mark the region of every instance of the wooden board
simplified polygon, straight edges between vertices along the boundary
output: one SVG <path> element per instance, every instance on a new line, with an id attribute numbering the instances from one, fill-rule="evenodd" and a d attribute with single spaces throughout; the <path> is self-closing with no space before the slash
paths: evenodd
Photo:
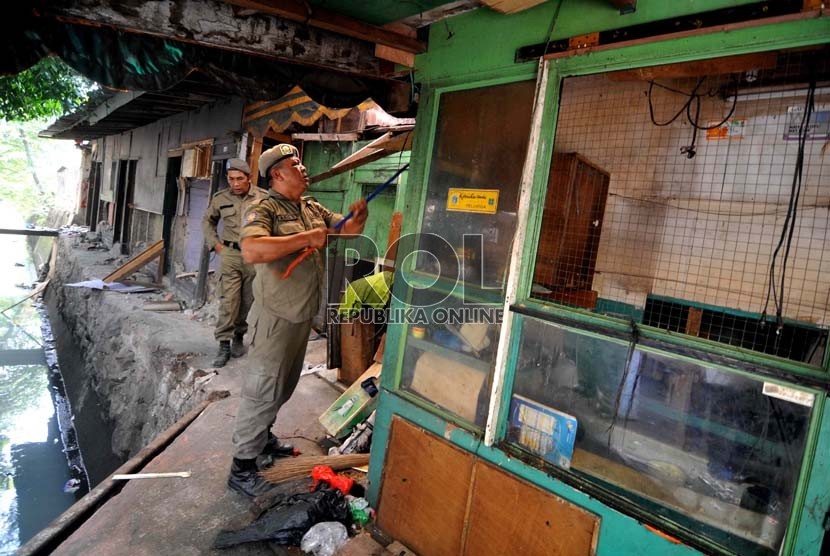
<path id="1" fill-rule="evenodd" d="M 775 68 L 777 61 L 777 52 L 766 52 L 717 58 L 699 61 L 660 65 L 608 73 L 607 76 L 613 81 L 648 81 L 658 79 L 697 77 L 709 75 L 717 75 L 754 70 Z"/>
<path id="2" fill-rule="evenodd" d="M 378 512 L 378 525 L 395 539 L 399 540 L 417 553 L 426 556 L 456 556 L 461 553 L 461 544 L 474 456 L 395 416 L 392 421 L 389 444 L 384 465 Z"/>
<path id="3" fill-rule="evenodd" d="M 491 465 L 479 461 L 475 463 L 473 487 L 469 513 L 469 524 L 463 554 L 470 556 L 499 556 L 507 554 L 520 554 L 524 556 L 550 556 L 554 555 L 573 556 L 587 556 L 595 553 L 595 540 L 599 526 L 599 518 L 583 509 Z"/>
<path id="4" fill-rule="evenodd" d="M 155 259 L 163 257 L 164 245 L 163 240 L 159 240 L 103 278 L 103 281 L 107 283 L 116 282 L 128 277 Z"/>
<path id="5" fill-rule="evenodd" d="M 402 213 L 397 211 L 392 214 L 387 242 L 386 254 L 384 254 L 385 264 L 384 263 L 385 269 L 392 270 L 397 266 L 396 261 L 398 246 L 398 242 L 400 238 L 402 226 Z"/>

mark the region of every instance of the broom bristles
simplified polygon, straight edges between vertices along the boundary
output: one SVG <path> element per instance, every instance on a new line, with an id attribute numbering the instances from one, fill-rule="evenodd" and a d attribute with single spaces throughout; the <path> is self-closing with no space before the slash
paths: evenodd
<path id="1" fill-rule="evenodd" d="M 304 456 L 284 460 L 260 472 L 260 476 L 270 483 L 278 483 L 300 477 L 310 475 L 313 468 L 319 465 L 325 465 L 330 467 L 335 471 L 346 469 L 351 467 L 367 465 L 370 458 L 370 454 L 348 454 L 344 455 L 320 456 Z"/>

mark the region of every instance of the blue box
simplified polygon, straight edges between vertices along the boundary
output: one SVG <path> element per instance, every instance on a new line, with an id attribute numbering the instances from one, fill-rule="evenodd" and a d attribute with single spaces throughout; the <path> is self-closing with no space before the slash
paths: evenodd
<path id="1" fill-rule="evenodd" d="M 568 469 L 572 459 L 577 429 L 577 418 L 538 403 L 522 396 L 513 394 L 511 404 L 509 424 L 510 428 L 509 439 L 556 465 Z"/>

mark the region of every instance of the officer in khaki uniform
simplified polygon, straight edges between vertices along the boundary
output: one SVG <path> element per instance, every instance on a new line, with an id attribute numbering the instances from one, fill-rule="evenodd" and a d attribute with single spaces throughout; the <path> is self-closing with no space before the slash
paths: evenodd
<path id="1" fill-rule="evenodd" d="M 250 168 L 244 160 L 231 158 L 228 162 L 227 180 L 230 186 L 214 195 L 202 220 L 202 226 L 205 242 L 221 256 L 219 293 L 220 301 L 215 336 L 219 344 L 219 350 L 212 364 L 216 367 L 223 367 L 231 356 L 239 357 L 245 353 L 243 338 L 248 328 L 247 317 L 253 301 L 252 285 L 255 274 L 254 266 L 243 261 L 239 243 L 243 215 L 249 206 L 266 196 L 266 192 L 251 184 L 249 177 Z M 221 219 L 223 225 L 220 239 L 216 227 Z"/>
<path id="2" fill-rule="evenodd" d="M 251 364 L 245 375 L 233 438 L 234 456 L 228 483 L 229 487 L 250 496 L 258 496 L 270 489 L 270 485 L 258 476 L 257 456 L 269 458 L 289 454 L 294 448 L 280 443 L 270 431 L 280 408 L 291 396 L 298 382 L 302 368 L 312 320 L 319 307 L 324 271 L 323 249 L 330 235 L 339 233 L 330 230 L 344 218 L 310 198 L 302 196 L 310 182 L 296 148 L 285 143 L 263 152 L 258 163 L 261 174 L 269 178 L 270 189 L 266 198 L 251 206 L 244 219 L 241 243 L 244 261 L 256 264 L 257 274 L 254 283 L 254 306 L 250 316 L 253 329 Z M 341 229 L 342 234 L 361 234 L 368 216 L 365 199 L 350 205 L 353 216 Z M 295 258 L 307 247 L 316 250 L 301 262 L 285 280 L 280 277 Z"/>

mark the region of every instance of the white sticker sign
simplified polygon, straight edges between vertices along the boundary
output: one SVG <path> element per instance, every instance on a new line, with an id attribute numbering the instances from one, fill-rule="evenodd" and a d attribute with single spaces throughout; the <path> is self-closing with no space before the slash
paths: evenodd
<path id="1" fill-rule="evenodd" d="M 814 394 L 790 387 L 768 382 L 764 382 L 763 387 L 763 394 L 772 397 L 780 399 L 808 407 L 812 407 L 814 402 Z"/>

